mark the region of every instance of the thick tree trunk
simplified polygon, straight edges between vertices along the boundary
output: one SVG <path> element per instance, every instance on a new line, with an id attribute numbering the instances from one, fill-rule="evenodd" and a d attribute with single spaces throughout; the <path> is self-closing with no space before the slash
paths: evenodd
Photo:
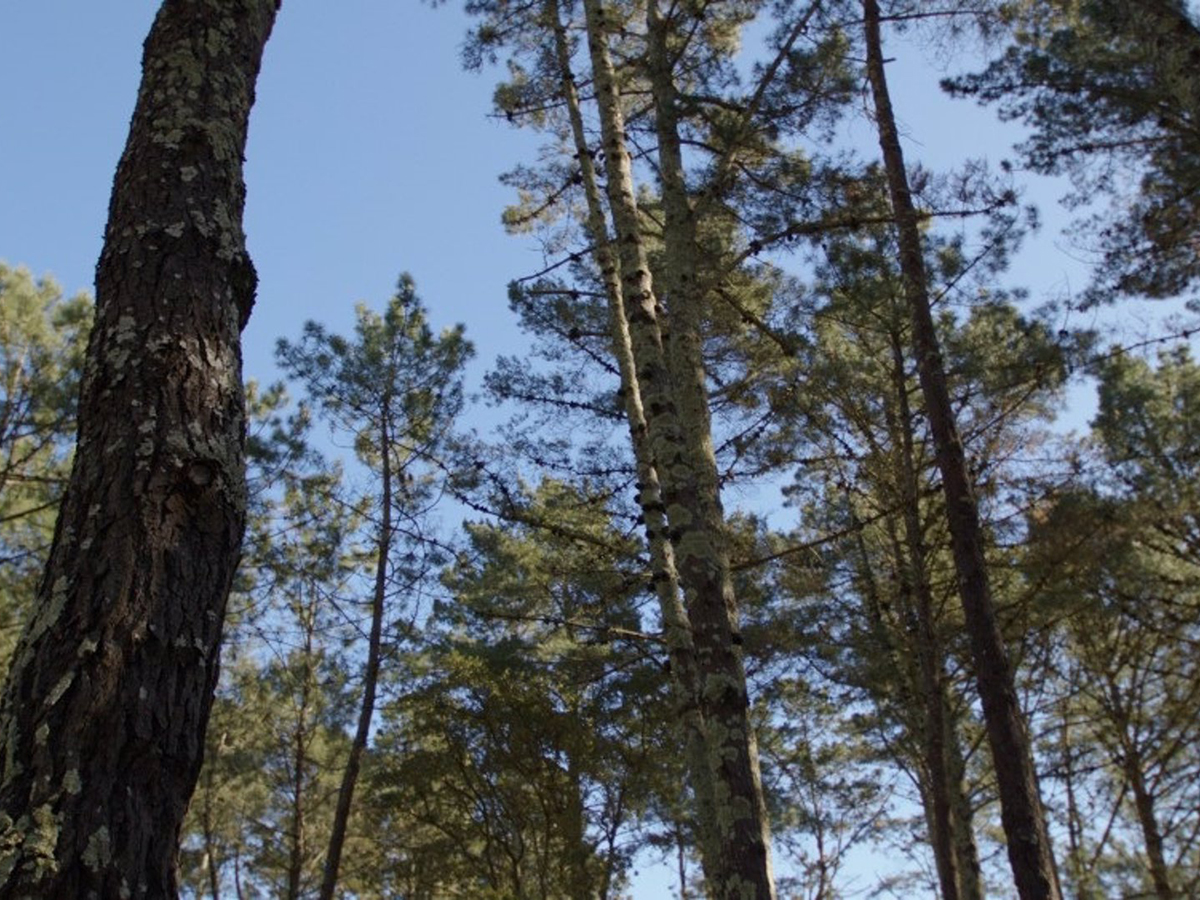
<path id="1" fill-rule="evenodd" d="M 381 658 L 382 632 L 386 601 L 388 564 L 394 533 L 392 521 L 393 487 L 391 432 L 389 425 L 389 411 L 392 398 L 386 392 L 380 400 L 380 423 L 379 434 L 381 458 L 381 516 L 376 552 L 376 567 L 372 603 L 372 615 L 359 716 L 339 790 L 319 895 L 320 900 L 330 900 L 334 897 L 355 789 L 368 739 L 374 712 Z"/>
<path id="2" fill-rule="evenodd" d="M 245 524 L 244 411 L 239 335 L 252 306 L 257 279 L 244 247 L 242 158 L 261 55 L 277 11 L 277 0 L 165 0 L 145 44 L 143 79 L 126 147 L 118 167 L 96 284 L 96 320 L 88 348 L 80 402 L 77 452 L 36 607 L 19 644 L 0 706 L 0 898 L 167 898 L 176 894 L 175 858 L 180 825 L 200 767 L 217 666 L 223 616 Z"/>
<path id="3" fill-rule="evenodd" d="M 563 93 L 567 106 L 588 209 L 587 229 L 593 245 L 593 256 L 602 276 L 609 307 L 613 349 L 621 379 L 621 388 L 639 484 L 638 502 L 644 519 L 653 581 L 668 652 L 672 696 L 684 743 L 688 772 L 695 797 L 702 869 L 709 879 L 720 845 L 714 827 L 715 813 L 703 717 L 699 702 L 699 683 L 691 627 L 681 599 L 673 549 L 667 538 L 667 525 L 658 472 L 653 463 L 648 441 L 646 420 L 627 320 L 618 259 L 612 250 L 594 162 L 587 141 L 579 98 L 570 64 L 570 51 L 557 0 L 547 0 L 547 16 L 553 27 Z"/>
<path id="4" fill-rule="evenodd" d="M 863 0 L 868 74 L 874 100 L 876 123 L 895 216 L 900 250 L 900 265 L 912 322 L 914 351 L 942 480 L 953 553 L 968 634 L 1001 801 L 1001 816 L 1016 887 L 1022 900 L 1058 900 L 1060 893 L 1024 718 L 1017 699 L 1012 670 L 996 618 L 986 571 L 979 515 L 946 382 L 945 372 L 932 316 L 920 234 L 887 86 L 880 35 L 880 12 L 877 0 Z"/>
<path id="5" fill-rule="evenodd" d="M 661 480 L 670 543 L 673 547 L 693 633 L 701 689 L 715 825 L 721 850 L 714 873 L 708 873 L 710 893 L 717 898 L 773 898 L 766 828 L 740 655 L 736 648 L 736 607 L 722 542 L 719 498 L 705 493 L 707 473 L 697 466 L 697 459 L 711 458 L 711 439 L 705 431 L 708 410 L 694 409 L 694 397 L 680 396 L 665 354 L 661 322 L 663 310 L 655 297 L 634 192 L 631 165 L 624 139 L 624 123 L 609 50 L 604 11 L 597 0 L 586 0 L 587 30 L 604 147 L 608 191 L 619 247 L 622 289 L 637 378 L 645 404 L 646 436 L 653 465 Z"/>

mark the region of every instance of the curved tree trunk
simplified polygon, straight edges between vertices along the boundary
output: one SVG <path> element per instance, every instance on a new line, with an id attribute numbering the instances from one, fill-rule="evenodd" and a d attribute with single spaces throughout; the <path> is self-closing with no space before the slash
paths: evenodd
<path id="1" fill-rule="evenodd" d="M 382 632 L 387 590 L 387 572 L 394 532 L 392 521 L 393 485 L 391 446 L 392 435 L 389 426 L 389 411 L 392 398 L 386 392 L 380 400 L 380 420 L 379 435 L 381 455 L 381 518 L 376 549 L 376 567 L 372 601 L 372 617 L 368 643 L 368 652 L 363 681 L 363 691 L 357 724 L 339 790 L 319 895 L 320 900 L 332 900 L 335 892 L 354 793 L 369 735 L 374 712 L 381 658 Z"/>
<path id="2" fill-rule="evenodd" d="M 245 519 L 240 333 L 252 306 L 257 278 L 244 246 L 242 159 L 260 59 L 278 8 L 277 0 L 165 0 L 145 44 L 142 82 L 125 150 L 118 166 L 96 283 L 96 320 L 88 348 L 79 409 L 78 448 L 37 603 L 16 652 L 0 706 L 0 898 L 173 897 L 176 892 L 175 857 L 180 825 L 200 768 L 227 596 L 237 561 Z"/>
<path id="3" fill-rule="evenodd" d="M 886 80 L 880 33 L 880 12 L 877 0 L 863 0 L 868 75 L 874 100 L 876 124 L 896 222 L 902 278 L 912 320 L 912 336 L 920 381 L 942 478 L 954 560 L 965 619 L 1001 801 L 1001 816 L 1016 887 L 1022 900 L 1058 900 L 1060 893 L 1024 717 L 1017 699 L 1012 670 L 996 618 L 986 571 L 979 514 L 950 398 L 932 314 L 920 235 Z"/>

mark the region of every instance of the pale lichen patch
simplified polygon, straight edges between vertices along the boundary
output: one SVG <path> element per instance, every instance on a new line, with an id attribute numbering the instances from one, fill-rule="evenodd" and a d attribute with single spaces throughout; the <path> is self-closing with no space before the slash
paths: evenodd
<path id="1" fill-rule="evenodd" d="M 111 840 L 107 827 L 101 825 L 90 837 L 81 858 L 82 863 L 93 872 L 98 872 L 109 864 L 111 857 Z"/>
<path id="2" fill-rule="evenodd" d="M 54 686 L 44 701 L 45 706 L 52 707 L 58 702 L 74 680 L 75 672 L 72 670 L 66 673 Z"/>
<path id="3" fill-rule="evenodd" d="M 36 730 L 34 736 L 36 745 L 44 745 L 47 743 L 50 729 L 48 723 L 43 722 Z"/>
<path id="4" fill-rule="evenodd" d="M 63 787 L 66 792 L 71 795 L 78 795 L 82 789 L 82 783 L 78 769 L 71 769 L 64 775 L 63 782 Z"/>
<path id="5" fill-rule="evenodd" d="M 55 854 L 59 832 L 58 820 L 49 804 L 44 804 L 35 809 L 32 814 L 32 822 L 25 835 L 21 854 L 25 859 L 24 865 L 31 870 L 35 878 L 45 877 L 54 873 L 58 869 Z"/>

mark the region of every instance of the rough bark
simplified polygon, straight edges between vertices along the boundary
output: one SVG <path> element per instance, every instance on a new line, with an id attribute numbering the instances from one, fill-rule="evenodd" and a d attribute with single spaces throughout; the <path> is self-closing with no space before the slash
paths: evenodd
<path id="1" fill-rule="evenodd" d="M 618 91 L 609 54 L 605 13 L 597 0 L 584 2 L 594 81 L 599 109 L 609 197 L 620 256 L 621 281 L 637 379 L 645 405 L 646 437 L 654 466 L 661 480 L 668 531 L 692 628 L 699 678 L 714 809 L 713 823 L 721 849 L 715 873 L 709 875 L 710 894 L 718 898 L 773 898 L 767 832 L 740 653 L 737 647 L 736 605 L 721 533 L 723 525 L 715 474 L 705 397 L 679 391 L 678 372 L 669 365 L 663 339 L 663 309 L 656 299 L 641 231 Z M 703 368 L 695 368 L 690 374 L 703 386 Z"/>
<path id="2" fill-rule="evenodd" d="M 375 577 L 372 600 L 372 614 L 358 721 L 340 784 L 319 894 L 320 900 L 330 900 L 334 897 L 354 794 L 373 719 L 381 661 L 382 633 L 387 591 L 387 570 L 394 534 L 392 519 L 393 483 L 391 436 L 389 413 L 392 397 L 385 392 L 379 403 L 379 434 L 381 462 L 380 524 L 376 548 Z"/>
<path id="3" fill-rule="evenodd" d="M 689 774 L 696 803 L 701 863 L 708 879 L 716 872 L 711 869 L 720 847 L 714 828 L 715 815 L 703 718 L 699 703 L 699 683 L 691 627 L 681 599 L 673 549 L 667 538 L 666 512 L 658 474 L 648 444 L 646 420 L 626 315 L 619 262 L 612 249 L 595 166 L 586 137 L 580 103 L 570 63 L 570 51 L 557 0 L 547 0 L 547 17 L 554 29 L 556 54 L 588 211 L 586 227 L 592 243 L 594 260 L 601 274 L 607 298 L 613 351 L 621 378 L 621 389 L 638 479 L 638 503 L 643 516 L 651 562 L 651 572 L 668 653 L 674 710 L 681 729 Z"/>
<path id="4" fill-rule="evenodd" d="M 707 299 L 700 282 L 696 223 L 685 179 L 668 23 L 660 14 L 656 0 L 647 6 L 648 65 L 655 118 L 661 191 L 665 217 L 662 279 L 669 333 L 666 361 L 679 437 L 677 445 L 656 456 L 668 485 L 668 514 L 686 606 L 693 629 L 710 764 L 715 776 L 718 839 L 723 852 L 719 881 L 712 887 L 717 898 L 775 898 L 769 822 L 762 790 L 755 733 L 749 715 L 749 699 L 740 642 L 737 601 L 731 577 L 718 472 L 712 438 L 703 353 L 703 314 Z"/>
<path id="5" fill-rule="evenodd" d="M 979 514 L 946 382 L 946 376 L 932 315 L 917 214 L 913 203 L 886 80 L 880 33 L 880 12 L 877 0 L 863 0 L 868 77 L 873 95 L 877 130 L 896 223 L 905 295 L 912 320 L 912 340 L 943 487 L 957 579 L 1000 797 L 1002 822 L 1015 883 L 1021 900 L 1058 900 L 1060 893 L 1024 717 L 1017 699 L 1012 670 L 996 618 L 985 565 Z"/>
<path id="6" fill-rule="evenodd" d="M 166 898 L 176 894 L 175 856 L 181 822 L 199 772 L 214 684 L 225 604 L 239 553 L 245 514 L 243 393 L 239 339 L 254 299 L 256 277 L 244 244 L 242 160 L 258 69 L 277 9 L 277 0 L 165 0 L 146 41 L 141 85 L 127 143 L 116 174 L 96 283 L 96 318 L 87 353 L 79 409 L 78 447 L 35 610 L 22 636 L 0 704 L 0 898 Z"/>

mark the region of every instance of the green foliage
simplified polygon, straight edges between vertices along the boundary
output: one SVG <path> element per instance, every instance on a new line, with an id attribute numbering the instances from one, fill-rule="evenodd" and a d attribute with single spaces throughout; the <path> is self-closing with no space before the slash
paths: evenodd
<path id="1" fill-rule="evenodd" d="M 395 865 L 405 869 L 415 896 L 439 896 L 433 889 L 490 897 L 608 897 L 623 883 L 654 793 L 664 789 L 666 699 L 653 636 L 641 633 L 643 578 L 631 543 L 614 530 L 606 515 L 569 486 L 548 481 L 524 495 L 523 519 L 554 524 L 548 528 L 520 524 L 467 526 L 470 543 L 443 577 L 451 594 L 431 622 L 428 644 L 408 660 L 410 690 L 388 714 L 382 730 L 372 809 L 394 840 Z"/>
<path id="2" fill-rule="evenodd" d="M 75 416 L 84 352 L 92 319 L 92 302 L 85 293 L 65 300 L 60 287 L 50 278 L 35 280 L 28 270 L 0 265 L 0 671 L 4 671 L 42 571 L 62 493 L 69 473 L 75 433 Z"/>
<path id="3" fill-rule="evenodd" d="M 1067 173 L 1075 180 L 1077 203 L 1089 203 L 1098 191 L 1112 195 L 1112 211 L 1084 221 L 1080 235 L 1103 255 L 1090 299 L 1106 299 L 1118 293 L 1163 297 L 1181 294 L 1200 277 L 1200 265 L 1195 249 L 1200 218 L 1200 144 L 1194 127 L 1200 108 L 1200 79 L 1195 62 L 1200 54 L 1200 28 L 1183 0 L 1146 0 L 1140 4 L 1113 0 L 1057 0 L 1051 3 L 1013 3 L 1015 43 L 983 72 L 945 83 L 951 91 L 998 105 L 1002 118 L 1024 120 L 1034 131 L 1021 150 L 1032 169 L 1050 174 Z M 1123 187 L 1131 172 L 1142 175 L 1138 191 L 1132 197 Z"/>
<path id="4" fill-rule="evenodd" d="M 1193 893 L 1200 882 L 1200 851 L 1191 822 L 1198 804 L 1200 681 L 1194 646 L 1200 638 L 1200 555 L 1196 541 L 1197 446 L 1193 410 L 1200 384 L 1200 371 L 1185 346 L 1161 354 L 1157 364 L 1119 352 L 1099 362 L 1100 408 L 1093 423 L 1097 455 L 1092 458 L 1102 467 L 1095 477 L 1061 493 L 1035 515 L 1027 567 L 1044 586 L 1043 599 L 1060 621 L 1061 646 L 1054 660 L 1060 717 L 1049 750 L 1075 804 L 1066 814 L 1071 849 L 1067 867 L 1070 878 L 1083 887 L 1114 894 L 1154 890 L 1151 876 L 1157 852 L 1161 873 L 1181 896 Z"/>

